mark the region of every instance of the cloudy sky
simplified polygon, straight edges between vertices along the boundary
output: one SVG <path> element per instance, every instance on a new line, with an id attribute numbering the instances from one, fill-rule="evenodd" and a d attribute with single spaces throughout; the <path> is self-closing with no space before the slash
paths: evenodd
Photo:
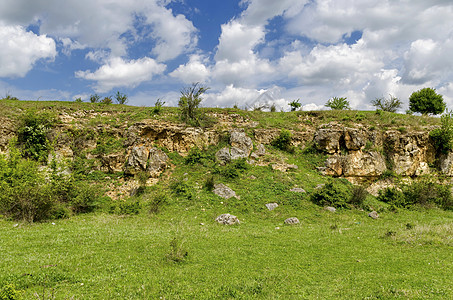
<path id="1" fill-rule="evenodd" d="M 85 99 L 95 93 L 104 96 L 113 95 L 118 91 L 128 94 L 130 105 L 153 106 L 157 98 L 163 99 L 169 105 L 176 107 L 180 89 L 194 82 L 200 82 L 211 88 L 203 100 L 203 106 L 232 107 L 235 103 L 241 107 L 250 106 L 256 101 L 272 101 L 287 111 L 289 101 L 299 98 L 305 109 L 319 109 L 331 97 L 347 97 L 354 109 L 371 109 L 370 100 L 391 94 L 401 99 L 407 109 L 410 93 L 424 87 L 432 87 L 442 94 L 449 107 L 453 109 L 453 1 L 447 0 L 194 0 L 0 0 L 0 96 L 10 95 L 29 100 L 73 100 L 78 97 Z"/>

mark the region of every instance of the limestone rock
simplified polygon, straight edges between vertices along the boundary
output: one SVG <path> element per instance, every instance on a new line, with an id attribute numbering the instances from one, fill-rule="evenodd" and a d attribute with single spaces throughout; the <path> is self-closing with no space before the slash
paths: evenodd
<path id="1" fill-rule="evenodd" d="M 375 211 L 373 211 L 371 212 L 367 215 L 373 219 L 378 219 L 379 217 L 378 213 Z"/>
<path id="2" fill-rule="evenodd" d="M 230 145 L 234 148 L 236 148 L 242 150 L 244 156 L 242 157 L 248 157 L 250 154 L 253 148 L 253 143 L 250 137 L 248 137 L 245 133 L 244 129 L 234 129 L 230 131 Z"/>
<path id="3" fill-rule="evenodd" d="M 279 163 L 275 163 L 277 164 L 272 164 L 271 166 L 273 170 L 277 170 L 283 172 L 285 172 L 290 169 L 298 169 L 298 166 L 293 164 Z"/>
<path id="4" fill-rule="evenodd" d="M 336 212 L 336 208 L 328 206 L 324 208 L 326 209 L 325 210 L 332 212 Z"/>
<path id="5" fill-rule="evenodd" d="M 364 133 L 361 129 L 353 128 L 345 128 L 344 131 L 344 140 L 346 149 L 351 150 L 359 150 L 363 149 L 366 144 L 366 137 Z"/>
<path id="6" fill-rule="evenodd" d="M 219 216 L 215 219 L 218 223 L 226 225 L 229 225 L 240 224 L 239 220 L 236 216 L 226 213 L 228 214 L 223 214 Z"/>
<path id="7" fill-rule="evenodd" d="M 275 209 L 277 206 L 278 208 L 278 204 L 276 203 L 269 203 L 265 204 L 265 205 L 269 211 L 271 211 Z"/>
<path id="8" fill-rule="evenodd" d="M 293 188 L 289 190 L 292 192 L 302 193 L 306 193 L 306 191 L 302 188 Z"/>
<path id="9" fill-rule="evenodd" d="M 146 147 L 142 146 L 136 146 L 132 148 L 131 153 L 130 153 L 126 162 L 125 169 L 125 173 L 128 174 L 134 175 L 141 171 L 145 170 L 147 165 L 149 155 L 149 151 Z"/>
<path id="10" fill-rule="evenodd" d="M 216 159 L 219 163 L 223 165 L 228 163 L 235 159 L 246 158 L 248 157 L 248 154 L 243 150 L 239 148 L 235 147 L 225 147 L 221 149 L 215 154 Z"/>
<path id="11" fill-rule="evenodd" d="M 232 189 L 227 186 L 223 184 L 216 184 L 215 183 L 213 192 L 217 195 L 225 199 L 230 199 L 228 198 L 234 197 L 238 199 L 240 199 L 240 197 L 236 195 L 236 194 Z"/>
<path id="12" fill-rule="evenodd" d="M 156 177 L 163 171 L 167 168 L 167 162 L 169 158 L 168 158 L 167 154 L 160 149 L 155 148 L 151 148 L 149 152 L 149 155 L 147 169 L 148 172 L 151 177 Z"/>
<path id="13" fill-rule="evenodd" d="M 297 219 L 299 218 L 294 217 L 292 217 L 287 219 L 283 222 L 286 224 L 291 225 L 298 224 L 301 222 Z"/>
<path id="14" fill-rule="evenodd" d="M 321 128 L 316 131 L 314 137 L 314 142 L 317 149 L 331 154 L 338 152 L 340 149 L 340 139 L 343 135 L 343 131 L 341 129 L 327 128 Z"/>

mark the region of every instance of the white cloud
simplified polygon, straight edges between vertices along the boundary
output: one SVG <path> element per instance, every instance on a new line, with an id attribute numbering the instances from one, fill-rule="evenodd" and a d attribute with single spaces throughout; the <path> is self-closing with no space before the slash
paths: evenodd
<path id="1" fill-rule="evenodd" d="M 94 72 L 86 71 L 78 71 L 75 73 L 75 77 L 98 82 L 94 89 L 98 92 L 107 92 L 116 87 L 135 87 L 143 82 L 150 81 L 154 75 L 160 74 L 165 70 L 166 66 L 157 62 L 150 58 L 147 57 L 136 60 L 125 61 L 120 58 L 114 58 Z"/>
<path id="2" fill-rule="evenodd" d="M 210 72 L 203 62 L 203 61 L 207 60 L 199 55 L 192 55 L 188 63 L 184 65 L 181 65 L 175 70 L 169 74 L 172 77 L 177 78 L 184 82 L 184 83 L 188 84 L 196 82 L 200 82 L 202 83 L 206 82 L 210 74 Z"/>
<path id="3" fill-rule="evenodd" d="M 246 23 L 251 24 L 265 24 L 269 20 L 276 16 L 285 15 L 293 16 L 300 12 L 304 6 L 308 1 L 300 0 L 281 0 L 277 1 L 273 0 L 244 0 L 240 3 L 248 5 L 246 10 L 242 13 L 241 17 Z"/>
<path id="4" fill-rule="evenodd" d="M 10 24 L 20 24 L 24 26 L 31 24 L 38 24 L 41 32 L 60 38 L 69 38 L 73 41 L 92 48 L 107 48 L 111 53 L 112 57 L 123 56 L 127 54 L 128 47 L 137 40 L 152 39 L 156 45 L 152 52 L 161 61 L 172 59 L 195 46 L 197 42 L 196 30 L 192 23 L 182 15 L 173 15 L 172 10 L 165 7 L 168 2 L 156 0 L 131 0 L 127 1 L 119 0 L 68 0 L 63 2 L 55 0 L 38 0 L 34 1 L 22 0 L 2 0 L 0 4 L 0 19 Z M 137 16 L 143 16 L 144 23 L 140 25 L 149 27 L 149 31 L 145 30 L 139 36 L 134 25 Z M 126 40 L 122 35 L 131 33 L 133 40 Z"/>
<path id="5" fill-rule="evenodd" d="M 203 102 L 211 106 L 230 107 L 236 104 L 241 108 L 245 108 L 247 104 L 252 103 L 258 97 L 266 90 L 259 90 L 246 88 L 236 87 L 232 84 L 226 86 L 223 90 L 217 93 L 212 93 L 206 94 L 206 100 Z"/>
<path id="6" fill-rule="evenodd" d="M 55 41 L 45 35 L 37 35 L 31 32 L 27 32 L 22 26 L 4 26 L 0 25 L 0 77 L 23 77 L 31 70 L 33 66 L 38 60 L 43 59 L 53 60 L 57 54 Z"/>

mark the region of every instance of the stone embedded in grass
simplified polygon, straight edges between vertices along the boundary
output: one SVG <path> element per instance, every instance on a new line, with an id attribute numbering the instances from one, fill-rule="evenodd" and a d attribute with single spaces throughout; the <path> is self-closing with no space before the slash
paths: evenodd
<path id="1" fill-rule="evenodd" d="M 270 211 L 274 210 L 277 206 L 278 208 L 278 204 L 276 203 L 268 203 L 264 205 L 268 208 L 269 212 Z"/>
<path id="2" fill-rule="evenodd" d="M 306 191 L 304 189 L 300 188 L 293 188 L 289 190 L 292 192 L 302 193 L 306 193 Z"/>
<path id="3" fill-rule="evenodd" d="M 294 164 L 278 163 L 274 164 L 271 165 L 271 166 L 273 170 L 277 170 L 282 172 L 286 172 L 287 170 L 294 169 L 298 169 L 298 166 Z"/>
<path id="4" fill-rule="evenodd" d="M 336 208 L 330 206 L 326 206 L 328 207 L 325 207 L 325 210 L 332 212 L 336 212 Z"/>
<path id="5" fill-rule="evenodd" d="M 291 225 L 295 224 L 299 224 L 301 222 L 297 219 L 299 218 L 293 217 L 287 219 L 283 222 L 286 224 Z"/>
<path id="6" fill-rule="evenodd" d="M 240 224 L 239 220 L 236 216 L 226 213 L 228 214 L 223 214 L 219 216 L 215 219 L 218 223 L 226 225 L 229 225 Z"/>
<path id="7" fill-rule="evenodd" d="M 228 198 L 234 197 L 238 199 L 240 199 L 240 197 L 236 195 L 236 194 L 232 189 L 227 186 L 223 184 L 216 184 L 215 183 L 213 192 L 217 195 L 225 199 L 230 199 Z"/>
<path id="8" fill-rule="evenodd" d="M 378 213 L 375 211 L 373 211 L 371 212 L 367 215 L 373 219 L 378 219 L 379 217 Z"/>

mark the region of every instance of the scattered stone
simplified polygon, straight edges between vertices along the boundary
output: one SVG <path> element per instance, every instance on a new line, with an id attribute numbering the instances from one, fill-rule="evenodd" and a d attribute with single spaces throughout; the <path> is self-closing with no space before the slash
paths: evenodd
<path id="1" fill-rule="evenodd" d="M 238 224 L 240 223 L 238 218 L 236 216 L 226 213 L 228 214 L 223 214 L 217 217 L 216 220 L 218 223 L 226 225 L 231 225 Z"/>
<path id="2" fill-rule="evenodd" d="M 268 208 L 269 212 L 270 211 L 274 210 L 277 206 L 278 208 L 278 204 L 276 203 L 268 203 L 264 205 Z"/>
<path id="3" fill-rule="evenodd" d="M 378 213 L 375 211 L 373 211 L 371 212 L 367 215 L 373 219 L 378 219 L 379 217 Z"/>
<path id="4" fill-rule="evenodd" d="M 276 230 L 279 230 L 281 228 L 279 227 L 275 227 Z"/>
<path id="5" fill-rule="evenodd" d="M 293 217 L 287 219 L 283 222 L 286 224 L 291 225 L 295 224 L 299 224 L 301 222 L 297 219 L 299 218 Z"/>
<path id="6" fill-rule="evenodd" d="M 325 184 L 318 184 L 315 188 L 316 190 L 319 189 L 323 188 Z"/>
<path id="7" fill-rule="evenodd" d="M 225 185 L 220 183 L 221 184 L 216 184 L 215 183 L 213 192 L 217 195 L 225 199 L 230 199 L 228 198 L 234 197 L 238 199 L 240 199 L 240 197 L 236 195 L 236 194 L 232 189 Z"/>
<path id="8" fill-rule="evenodd" d="M 250 179 L 255 180 L 256 178 L 253 174 L 252 176 L 251 174 Z"/>
<path id="9" fill-rule="evenodd" d="M 304 189 L 300 188 L 293 188 L 289 190 L 292 192 L 302 193 L 306 193 L 306 191 Z"/>
<path id="10" fill-rule="evenodd" d="M 336 208 L 328 206 L 324 208 L 326 209 L 325 210 L 332 212 L 336 212 Z"/>
<path id="11" fill-rule="evenodd" d="M 298 166 L 293 164 L 279 163 L 275 163 L 277 164 L 272 164 L 272 168 L 273 170 L 277 170 L 283 172 L 285 172 L 290 169 L 298 169 Z"/>

